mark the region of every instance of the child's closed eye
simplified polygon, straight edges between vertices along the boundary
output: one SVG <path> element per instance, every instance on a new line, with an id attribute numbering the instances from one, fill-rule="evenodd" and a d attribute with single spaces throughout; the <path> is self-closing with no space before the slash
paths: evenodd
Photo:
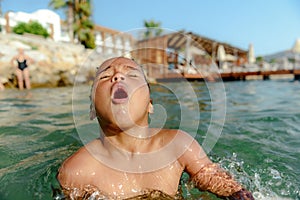
<path id="1" fill-rule="evenodd" d="M 138 77 L 138 75 L 136 74 L 128 74 L 129 77 Z"/>
<path id="2" fill-rule="evenodd" d="M 104 75 L 99 78 L 100 80 L 110 78 L 110 76 L 108 75 Z"/>

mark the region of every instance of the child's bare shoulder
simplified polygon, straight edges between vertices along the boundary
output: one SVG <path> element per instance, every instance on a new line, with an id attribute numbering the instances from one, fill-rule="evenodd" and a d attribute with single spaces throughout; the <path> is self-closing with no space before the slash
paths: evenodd
<path id="1" fill-rule="evenodd" d="M 81 173 L 89 173 L 99 162 L 96 161 L 94 157 L 89 150 L 91 148 L 95 145 L 96 141 L 94 141 L 82 147 L 76 152 L 67 159 L 64 162 L 60 168 L 59 171 L 60 174 L 70 175 L 74 175 L 78 176 L 83 175 L 83 176 L 85 175 Z"/>
<path id="2" fill-rule="evenodd" d="M 67 159 L 64 162 L 60 168 L 57 177 L 59 181 L 63 188 L 76 187 L 80 187 L 84 185 L 89 185 L 94 179 L 94 177 L 95 171 L 100 170 L 100 172 L 103 167 L 95 158 L 95 157 L 91 151 L 95 146 L 99 145 L 99 141 L 95 140 L 87 144 L 83 147 L 82 147 L 76 152 Z"/>

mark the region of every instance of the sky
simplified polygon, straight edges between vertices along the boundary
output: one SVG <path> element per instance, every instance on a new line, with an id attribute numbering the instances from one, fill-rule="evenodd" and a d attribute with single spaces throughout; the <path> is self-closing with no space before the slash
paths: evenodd
<path id="1" fill-rule="evenodd" d="M 253 44 L 256 56 L 263 56 L 291 49 L 298 38 L 300 39 L 300 0 L 195 0 L 97 0 L 93 0 L 93 19 L 95 24 L 117 30 L 123 32 L 129 32 L 134 29 L 143 28 L 144 20 L 153 20 L 161 23 L 161 28 L 177 31 L 181 30 L 190 31 L 198 35 L 229 44 L 248 51 L 249 43 Z M 52 9 L 48 7 L 49 0 L 1 0 L 2 12 L 13 11 L 33 12 L 39 9 Z M 55 11 L 64 19 L 65 17 L 64 12 L 60 11 Z"/>

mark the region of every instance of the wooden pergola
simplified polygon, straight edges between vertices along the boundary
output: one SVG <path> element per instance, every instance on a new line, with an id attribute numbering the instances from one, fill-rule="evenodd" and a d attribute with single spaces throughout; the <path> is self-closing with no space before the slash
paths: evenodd
<path id="1" fill-rule="evenodd" d="M 190 39 L 190 45 L 198 48 L 204 51 L 214 59 L 217 54 L 218 46 L 223 45 L 224 48 L 227 55 L 228 54 L 239 57 L 245 57 L 246 59 L 248 51 L 243 50 L 237 47 L 235 47 L 226 43 L 220 42 L 195 34 L 191 32 L 187 32 L 182 31 L 172 34 L 170 34 L 168 38 L 168 48 L 172 48 L 178 50 L 186 47 L 186 44 L 189 37 Z"/>
<path id="2" fill-rule="evenodd" d="M 220 42 L 189 32 L 180 31 L 178 32 L 164 35 L 148 39 L 140 40 L 136 42 L 135 49 L 132 53 L 132 57 L 140 63 L 147 67 L 148 76 L 152 77 L 156 77 L 163 76 L 168 72 L 168 68 L 170 64 L 174 64 L 175 66 L 179 63 L 178 56 L 179 54 L 183 54 L 187 62 L 185 64 L 189 63 L 192 56 L 195 59 L 190 51 L 192 48 L 202 52 L 203 52 L 201 56 L 197 55 L 199 60 L 203 63 L 209 65 L 212 61 L 217 62 L 217 56 L 218 48 L 221 44 L 224 48 L 226 55 L 230 55 L 236 58 L 235 64 L 238 65 L 241 63 L 240 60 L 243 60 L 243 62 L 247 62 L 247 57 L 248 51 L 235 47 L 226 43 Z"/>

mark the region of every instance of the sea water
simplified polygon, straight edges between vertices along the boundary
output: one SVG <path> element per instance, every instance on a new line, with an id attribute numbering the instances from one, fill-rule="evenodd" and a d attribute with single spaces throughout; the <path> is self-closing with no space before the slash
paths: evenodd
<path id="1" fill-rule="evenodd" d="M 209 157 L 234 175 L 236 179 L 252 192 L 257 199 L 300 199 L 300 82 L 289 80 L 270 80 L 268 81 L 257 81 L 214 83 L 194 82 L 190 83 L 196 96 L 186 94 L 186 87 L 179 83 L 172 83 L 156 84 L 151 86 L 152 98 L 160 115 L 166 117 L 163 127 L 170 128 L 180 128 L 189 131 L 187 123 L 182 124 L 181 114 L 183 109 L 190 109 L 194 103 L 199 106 L 195 115 L 187 116 L 191 124 L 196 125 L 197 129 L 196 139 L 202 144 L 208 136 L 211 125 L 217 121 L 220 128 L 213 143 L 207 148 Z M 48 199 L 59 198 L 59 185 L 56 179 L 57 170 L 62 162 L 85 143 L 97 136 L 96 121 L 89 121 L 89 96 L 90 86 L 76 86 L 76 88 L 71 87 L 57 88 L 41 88 L 28 91 L 20 91 L 13 89 L 8 89 L 0 93 L 0 200 L 15 200 Z M 187 174 L 182 175 L 180 190 L 185 199 L 218 199 L 213 194 L 200 192 L 189 183 Z M 184 96 L 184 100 L 178 101 L 180 95 Z M 224 87 L 225 94 L 219 89 Z M 176 88 L 176 92 L 169 89 Z"/>

